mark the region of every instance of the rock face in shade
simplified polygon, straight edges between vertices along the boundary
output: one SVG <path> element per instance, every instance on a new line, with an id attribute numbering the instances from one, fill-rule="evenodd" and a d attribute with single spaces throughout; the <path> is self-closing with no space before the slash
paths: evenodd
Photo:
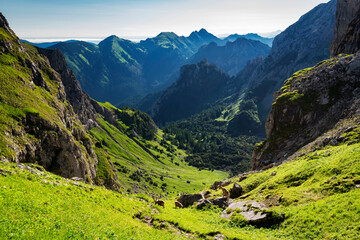
<path id="1" fill-rule="evenodd" d="M 353 33 L 357 32 L 356 27 L 359 23 L 358 17 L 355 16 L 359 15 L 360 6 L 360 0 L 338 0 L 337 5 L 336 17 L 336 21 L 334 33 L 334 36 L 330 50 L 333 57 L 341 53 L 349 52 L 354 49 L 349 46 L 344 46 L 344 40 L 349 43 L 349 39 L 343 39 L 351 37 L 356 38 L 356 34 Z M 350 22 L 354 22 L 350 25 L 352 25 L 353 30 L 349 29 L 348 30 Z M 348 31 L 354 31 L 349 33 Z M 359 30 L 359 25 L 357 28 Z"/>

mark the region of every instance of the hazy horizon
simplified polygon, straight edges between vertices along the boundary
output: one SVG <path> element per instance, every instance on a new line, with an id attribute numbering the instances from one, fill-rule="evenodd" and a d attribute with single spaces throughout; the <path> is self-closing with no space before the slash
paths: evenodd
<path id="1" fill-rule="evenodd" d="M 81 39 L 89 38 L 101 40 L 111 35 L 115 35 L 132 40 L 137 39 L 139 40 L 157 35 L 161 32 L 174 32 L 180 36 L 187 36 L 193 31 L 203 28 L 216 36 L 228 34 L 267 33 L 285 29 L 296 21 L 304 14 L 319 4 L 329 2 L 325 0 L 276 0 L 272 1 L 258 0 L 249 1 L 235 0 L 224 0 L 220 2 L 216 0 L 185 0 L 181 1 L 169 0 L 79 0 L 75 1 L 67 0 L 60 1 L 52 0 L 0 0 L 2 7 L 2 12 L 9 22 L 14 31 L 23 39 Z"/>
<path id="2" fill-rule="evenodd" d="M 23 40 L 25 40 L 34 43 L 42 43 L 55 42 L 59 41 L 63 42 L 71 40 L 85 41 L 97 44 L 102 41 L 109 36 L 104 36 L 102 37 L 56 37 L 52 38 L 36 37 L 19 37 Z M 156 35 L 152 36 L 118 36 L 118 37 L 136 42 L 140 42 L 142 40 L 146 40 L 144 39 L 155 37 Z M 262 37 L 267 38 L 272 38 L 279 34 L 282 31 L 280 30 L 276 31 L 267 33 L 255 33 Z M 219 38 L 224 38 L 232 34 L 237 34 L 235 33 L 229 33 L 225 34 L 215 35 Z M 243 34 L 254 34 L 252 33 L 240 33 Z M 196 31 L 200 30 L 201 29 L 197 29 Z"/>

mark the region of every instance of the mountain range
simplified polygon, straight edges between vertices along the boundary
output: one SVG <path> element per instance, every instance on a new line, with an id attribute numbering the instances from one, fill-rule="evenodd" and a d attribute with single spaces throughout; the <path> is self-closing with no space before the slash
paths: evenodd
<path id="1" fill-rule="evenodd" d="M 171 32 L 164 32 L 153 38 L 149 38 L 138 43 L 133 42 L 113 36 L 107 38 L 95 46 L 88 43 L 79 41 L 75 42 L 63 42 L 49 47 L 52 49 L 61 49 L 69 66 L 74 72 L 84 90 L 89 93 L 91 97 L 99 101 L 108 101 L 115 105 L 127 105 L 134 106 L 144 96 L 155 91 L 161 90 L 172 84 L 179 75 L 179 70 L 182 65 L 189 63 L 189 60 L 202 46 L 213 42 L 219 45 L 224 45 L 228 40 L 222 40 L 209 33 L 204 28 L 199 31 L 194 31 L 187 37 L 179 36 Z M 240 43 L 235 43 L 227 45 L 228 52 L 224 55 L 219 57 L 229 57 L 236 58 L 227 62 L 239 62 L 233 69 L 229 69 L 229 66 L 225 66 L 225 71 L 229 71 L 233 74 L 242 67 L 244 62 L 266 52 L 263 45 L 253 43 L 249 43 L 251 50 L 247 53 L 231 55 L 230 51 L 235 49 Z M 258 51 L 256 47 L 260 48 Z M 243 57 L 244 59 L 238 60 Z"/>
<path id="2" fill-rule="evenodd" d="M 247 110 L 243 105 L 247 105 L 249 100 L 255 102 L 256 117 L 253 118 L 259 120 L 264 123 L 270 109 L 273 96 L 272 93 L 279 90 L 285 80 L 293 73 L 299 70 L 313 65 L 320 61 L 325 59 L 331 56 L 329 50 L 333 33 L 335 21 L 336 1 L 334 0 L 326 4 L 322 4 L 312 10 L 303 16 L 295 23 L 289 27 L 275 38 L 273 45 L 269 53 L 266 57 L 259 57 L 247 62 L 243 70 L 238 73 L 233 82 L 232 90 L 228 92 L 224 99 L 228 99 L 230 96 L 234 99 L 232 103 L 228 104 L 227 110 L 223 110 L 222 119 L 227 119 L 233 126 L 237 124 L 231 121 L 236 117 L 237 113 L 241 113 L 240 109 Z M 243 43 L 244 40 L 240 38 L 233 43 L 228 43 L 230 47 L 236 44 L 259 44 L 259 42 L 251 41 L 247 41 Z M 226 48 L 216 47 L 213 43 L 199 50 L 198 55 L 204 49 L 215 48 L 224 53 Z M 155 109 L 160 109 L 162 104 L 169 104 L 166 100 L 162 102 L 161 98 L 156 103 Z M 157 117 L 157 111 L 153 111 L 152 116 L 160 121 L 162 120 Z M 190 76 L 186 79 L 190 83 L 197 81 Z M 248 47 L 235 51 L 236 52 L 247 51 Z M 219 66 L 225 65 L 224 61 L 218 60 Z M 176 92 L 170 89 L 175 88 L 176 84 L 170 87 L 168 92 Z M 214 101 L 210 102 L 205 100 L 202 104 L 213 104 Z M 183 94 L 192 90 L 188 89 L 184 89 Z M 178 97 L 178 102 L 186 99 Z M 162 116 L 166 116 L 166 112 L 162 112 Z M 228 83 L 224 80 L 223 87 Z M 206 81 L 205 75 L 201 81 Z M 246 128 L 246 126 L 237 126 L 240 128 Z M 231 67 L 237 64 L 230 64 Z M 176 94 L 181 96 L 181 92 Z M 213 77 L 209 74 L 209 78 Z M 168 95 L 166 99 L 170 99 Z"/>
<path id="3" fill-rule="evenodd" d="M 243 38 L 252 40 L 256 40 L 261 42 L 271 47 L 273 42 L 274 38 L 268 38 L 257 35 L 259 34 L 253 33 L 247 33 L 249 34 L 242 35 L 236 34 L 232 34 L 223 39 L 224 42 L 228 42 L 228 41 L 232 42 L 239 38 Z"/>
<path id="4" fill-rule="evenodd" d="M 214 42 L 207 45 L 202 46 L 190 59 L 190 63 L 196 63 L 204 59 L 205 59 L 209 62 L 214 64 L 227 73 L 234 76 L 238 74 L 245 66 L 247 62 L 256 58 L 257 57 L 265 57 L 269 54 L 270 50 L 269 46 L 260 42 L 256 40 L 250 40 L 240 37 L 233 41 L 228 41 L 225 46 L 219 46 Z"/>
<path id="5" fill-rule="evenodd" d="M 181 69 L 191 71 L 197 69 L 191 74 L 180 75 L 179 79 L 167 89 L 149 96 L 142 101 L 140 106 L 142 110 L 147 111 L 159 126 L 169 125 L 169 133 L 181 129 L 191 135 L 195 142 L 202 142 L 206 147 L 201 148 L 192 146 L 187 149 L 193 153 L 188 160 L 197 166 L 205 166 L 209 164 L 216 169 L 221 169 L 223 165 L 214 154 L 219 155 L 218 149 L 225 149 L 220 153 L 230 159 L 236 158 L 237 154 L 235 142 L 241 143 L 244 152 L 251 153 L 252 145 L 247 145 L 246 142 L 259 141 L 266 135 L 265 128 L 265 123 L 272 104 L 273 92 L 279 90 L 285 80 L 298 70 L 315 65 L 319 61 L 326 59 L 331 55 L 329 50 L 335 22 L 336 0 L 321 4 L 303 16 L 295 23 L 289 27 L 275 38 L 273 45 L 267 57 L 258 57 L 247 63 L 242 71 L 234 77 L 229 77 L 217 68 L 217 73 L 222 72 L 217 75 L 210 71 L 200 67 L 204 62 L 193 65 L 186 65 Z M 212 86 L 215 77 L 217 79 L 216 92 Z M 233 162 L 233 170 L 238 169 L 234 166 L 243 161 Z M 245 158 L 250 159 L 250 154 L 242 154 Z M 211 68 L 215 71 L 216 67 L 214 64 Z M 224 147 L 225 142 L 230 147 Z M 206 134 L 206 141 L 202 140 Z M 238 39 L 239 43 L 244 40 Z"/>

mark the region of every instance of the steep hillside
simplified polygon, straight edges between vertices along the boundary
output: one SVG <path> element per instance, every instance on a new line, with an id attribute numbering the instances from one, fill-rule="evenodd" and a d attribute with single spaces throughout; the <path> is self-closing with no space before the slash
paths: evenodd
<path id="1" fill-rule="evenodd" d="M 0 144 L 1 158 L 2 162 L 30 163 L 42 165 L 46 170 L 67 178 L 77 178 L 92 184 L 103 185 L 110 189 L 119 191 L 157 193 L 174 195 L 180 192 L 187 192 L 202 188 L 203 184 L 211 183 L 214 178 L 223 178 L 228 174 L 221 172 L 198 171 L 195 167 L 189 167 L 182 159 L 187 155 L 163 139 L 163 134 L 156 126 L 149 116 L 141 112 L 129 109 L 118 109 L 109 104 L 100 104 L 90 98 L 81 88 L 73 73 L 67 66 L 64 57 L 59 50 L 38 49 L 28 44 L 21 43 L 9 26 L 5 18 L 0 14 L 1 36 L 0 40 L 1 48 L 0 62 L 1 72 L 0 108 L 1 114 L 0 125 L 1 133 Z M 202 179 L 195 178 L 199 175 L 203 175 Z"/>
<path id="2" fill-rule="evenodd" d="M 214 64 L 230 75 L 237 75 L 245 66 L 248 61 L 260 56 L 266 57 L 270 51 L 270 47 L 258 41 L 245 39 L 246 38 L 239 38 L 233 42 L 227 42 L 225 46 L 219 46 L 214 42 L 204 46 L 200 48 L 196 54 L 191 57 L 190 61 L 193 63 L 197 63 L 203 59 L 207 59 L 207 61 Z"/>
<path id="3" fill-rule="evenodd" d="M 76 177 L 85 179 L 89 182 L 94 182 L 96 176 L 98 160 L 93 148 L 91 138 L 68 102 L 62 80 L 63 76 L 53 70 L 45 57 L 39 54 L 38 50 L 30 45 L 23 45 L 10 28 L 5 18 L 0 14 L 1 75 L 0 79 L 1 83 L 1 119 L 0 123 L 1 133 L 0 145 L 1 157 L 3 161 L 24 162 L 36 162 L 49 170 L 67 178 Z"/>
<path id="4" fill-rule="evenodd" d="M 168 32 L 164 32 L 155 37 L 136 43 L 113 36 L 108 37 L 97 45 L 93 45 L 85 42 L 74 42 L 60 43 L 50 47 L 52 49 L 60 49 L 63 53 L 69 66 L 74 72 L 84 90 L 93 98 L 98 101 L 108 101 L 115 105 L 133 105 L 147 94 L 166 87 L 176 80 L 178 70 L 187 60 L 191 56 L 203 45 L 213 41 L 220 42 L 221 40 L 209 33 L 204 29 L 192 33 L 189 37 L 178 36 L 174 33 Z"/>

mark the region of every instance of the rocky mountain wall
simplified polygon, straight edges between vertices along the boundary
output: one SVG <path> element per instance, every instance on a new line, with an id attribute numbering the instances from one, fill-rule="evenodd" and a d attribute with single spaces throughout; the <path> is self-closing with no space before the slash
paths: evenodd
<path id="1" fill-rule="evenodd" d="M 360 0 L 337 0 L 336 22 L 334 32 L 334 37 L 330 49 L 332 56 L 335 56 L 341 53 L 348 52 L 352 49 L 347 50 L 343 43 L 346 37 L 348 35 L 355 37 L 356 35 L 352 33 L 347 34 L 349 25 L 359 13 L 360 7 Z"/>

